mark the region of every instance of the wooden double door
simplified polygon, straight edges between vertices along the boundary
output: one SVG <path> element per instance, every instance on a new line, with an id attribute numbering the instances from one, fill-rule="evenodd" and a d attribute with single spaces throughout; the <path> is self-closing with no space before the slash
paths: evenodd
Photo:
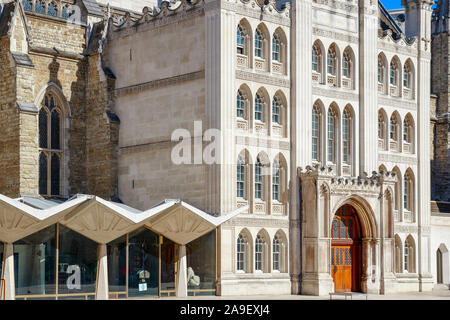
<path id="1" fill-rule="evenodd" d="M 355 209 L 350 205 L 343 205 L 337 212 L 333 219 L 331 232 L 332 236 L 331 249 L 331 273 L 334 283 L 336 292 L 355 292 L 360 291 L 361 285 L 361 245 L 359 221 Z"/>

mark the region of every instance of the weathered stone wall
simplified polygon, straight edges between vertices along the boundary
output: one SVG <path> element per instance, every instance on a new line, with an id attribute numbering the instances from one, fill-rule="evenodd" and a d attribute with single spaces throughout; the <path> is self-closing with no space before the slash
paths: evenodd
<path id="1" fill-rule="evenodd" d="M 9 37 L 0 38 L 0 194 L 12 197 L 19 195 L 19 172 L 20 168 L 19 161 L 19 114 L 16 102 L 16 69 L 11 54 L 9 53 L 10 43 Z"/>
<path id="2" fill-rule="evenodd" d="M 435 119 L 434 123 L 431 127 L 434 144 L 434 155 L 431 160 L 432 180 L 432 199 L 446 201 L 450 201 L 450 161 L 449 152 L 450 148 L 449 127 L 449 117 L 450 103 L 449 96 L 450 90 L 448 78 L 450 69 L 449 66 L 449 39 L 447 33 L 442 33 L 434 36 L 432 40 L 432 64 L 431 87 L 432 93 L 437 94 L 437 101 L 435 109 Z"/>

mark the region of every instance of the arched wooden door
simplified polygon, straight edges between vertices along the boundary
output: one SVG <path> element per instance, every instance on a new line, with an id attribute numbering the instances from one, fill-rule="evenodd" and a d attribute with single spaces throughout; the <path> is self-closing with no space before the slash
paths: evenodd
<path id="1" fill-rule="evenodd" d="M 331 273 L 335 287 L 335 292 L 356 292 L 361 290 L 361 231 L 359 222 L 356 211 L 351 205 L 343 205 L 336 213 L 333 219 L 331 233 L 332 237 L 331 246 Z"/>

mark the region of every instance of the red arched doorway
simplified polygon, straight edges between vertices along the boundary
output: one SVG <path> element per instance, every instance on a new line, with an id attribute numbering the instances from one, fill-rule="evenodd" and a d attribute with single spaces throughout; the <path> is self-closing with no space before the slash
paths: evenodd
<path id="1" fill-rule="evenodd" d="M 331 231 L 332 238 L 331 245 L 331 273 L 335 287 L 335 292 L 355 292 L 361 290 L 361 251 L 361 230 L 359 221 L 356 210 L 353 206 L 347 204 L 341 207 L 336 213 L 333 219 Z"/>

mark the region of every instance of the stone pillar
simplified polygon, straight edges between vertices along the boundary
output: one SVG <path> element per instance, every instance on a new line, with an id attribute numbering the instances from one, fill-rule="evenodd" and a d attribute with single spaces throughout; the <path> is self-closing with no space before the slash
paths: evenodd
<path id="1" fill-rule="evenodd" d="M 107 248 L 106 244 L 98 244 L 98 262 L 97 279 L 96 300 L 109 300 L 108 274 L 107 253 Z"/>
<path id="2" fill-rule="evenodd" d="M 5 281 L 2 285 L 6 286 L 5 289 L 5 296 L 3 297 L 3 286 L 2 288 L 2 292 L 0 293 L 1 297 L 7 300 L 15 300 L 15 283 L 14 264 L 13 243 L 4 243 L 4 253 L 3 262 L 2 277 Z"/>
<path id="3" fill-rule="evenodd" d="M 370 282 L 371 268 L 371 260 L 370 239 L 366 238 L 365 238 L 363 239 L 362 240 L 362 269 L 361 288 L 362 292 L 367 293 L 369 285 L 368 282 Z"/>
<path id="4" fill-rule="evenodd" d="M 187 297 L 187 265 L 186 250 L 186 246 L 184 245 L 180 245 L 179 251 L 178 264 L 177 282 L 176 289 L 176 296 L 179 297 Z"/>

